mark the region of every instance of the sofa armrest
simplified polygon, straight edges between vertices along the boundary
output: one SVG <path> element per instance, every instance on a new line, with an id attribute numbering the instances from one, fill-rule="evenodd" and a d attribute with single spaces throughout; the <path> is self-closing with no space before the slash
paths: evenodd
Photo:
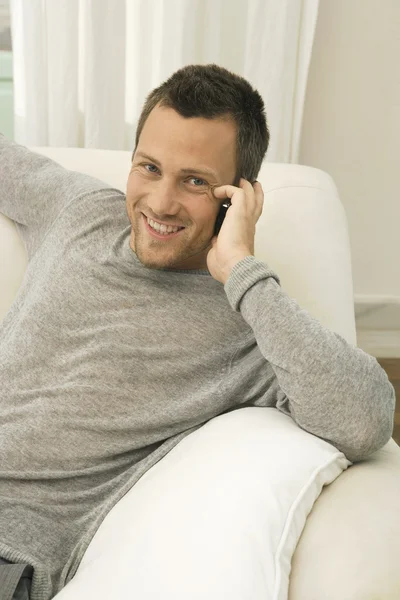
<path id="1" fill-rule="evenodd" d="M 392 438 L 386 445 L 366 460 L 352 465 L 331 484 L 323 489 L 309 516 L 293 557 L 288 600 L 338 600 L 398 600 L 400 596 L 400 449 Z"/>

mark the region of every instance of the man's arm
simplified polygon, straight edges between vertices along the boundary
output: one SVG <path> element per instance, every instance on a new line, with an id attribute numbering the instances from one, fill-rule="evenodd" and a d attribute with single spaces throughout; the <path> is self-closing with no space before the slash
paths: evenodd
<path id="1" fill-rule="evenodd" d="M 375 358 L 349 343 L 338 334 L 325 327 L 300 306 L 281 289 L 278 276 L 263 262 L 252 256 L 248 256 L 235 264 L 224 287 L 229 302 L 233 309 L 241 314 L 253 331 L 259 350 L 273 368 L 284 397 L 277 402 L 277 408 L 290 415 L 301 428 L 327 441 L 343 452 L 350 461 L 355 462 L 364 459 L 387 443 L 393 433 L 395 402 L 395 392 L 385 372 Z"/>
<path id="2" fill-rule="evenodd" d="M 27 237 L 39 244 L 42 239 L 63 208 L 80 195 L 98 189 L 112 187 L 107 184 L 87 175 L 66 169 L 54 161 L 8 139 L 0 133 L 0 212 L 19 224 Z"/>

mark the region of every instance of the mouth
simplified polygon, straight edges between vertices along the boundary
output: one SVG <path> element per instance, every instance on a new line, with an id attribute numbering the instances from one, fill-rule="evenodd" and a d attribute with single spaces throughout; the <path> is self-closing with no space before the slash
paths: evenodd
<path id="1" fill-rule="evenodd" d="M 163 233 L 155 231 L 148 223 L 147 221 L 147 217 L 142 213 L 142 215 L 145 227 L 148 233 L 153 237 L 157 239 L 165 241 L 175 237 L 179 235 L 180 233 L 184 231 L 185 227 L 182 228 L 176 232 L 163 234 Z"/>

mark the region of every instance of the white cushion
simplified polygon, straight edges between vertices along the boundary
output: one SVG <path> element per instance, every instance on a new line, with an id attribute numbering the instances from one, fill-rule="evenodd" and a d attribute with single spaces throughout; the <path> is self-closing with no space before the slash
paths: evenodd
<path id="1" fill-rule="evenodd" d="M 308 516 L 323 487 L 331 483 L 352 463 L 332 445 L 299 428 L 291 418 L 274 408 L 246 407 L 214 418 L 184 439 L 142 477 L 108 514 L 93 538 L 74 577 L 61 592 L 56 595 L 57 600 L 111 600 L 139 599 L 144 600 L 287 600 L 291 560 Z"/>

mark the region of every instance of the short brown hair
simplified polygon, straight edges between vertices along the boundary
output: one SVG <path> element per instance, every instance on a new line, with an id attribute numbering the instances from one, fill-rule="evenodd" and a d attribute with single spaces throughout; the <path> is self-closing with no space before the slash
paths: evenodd
<path id="1" fill-rule="evenodd" d="M 236 171 L 234 185 L 238 185 L 240 177 L 252 182 L 256 180 L 269 144 L 269 135 L 263 99 L 246 79 L 215 64 L 207 65 L 188 65 L 178 70 L 158 87 L 151 91 L 146 98 L 138 123 L 132 161 L 144 125 L 150 113 L 156 105 L 172 108 L 184 118 L 199 117 L 211 119 L 220 118 L 232 118 L 237 125 L 236 148 Z"/>

